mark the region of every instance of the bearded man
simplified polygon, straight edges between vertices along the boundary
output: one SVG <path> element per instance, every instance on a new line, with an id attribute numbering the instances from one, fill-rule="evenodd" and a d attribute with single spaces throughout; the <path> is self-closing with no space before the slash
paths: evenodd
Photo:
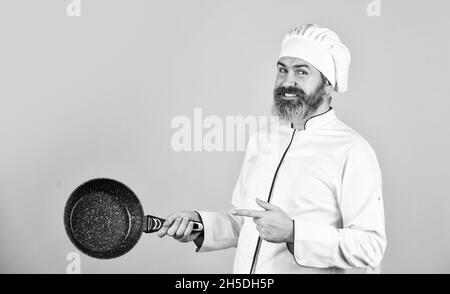
<path id="1" fill-rule="evenodd" d="M 267 134 L 261 131 L 250 138 L 240 173 L 232 197 L 233 210 L 222 212 L 200 211 L 179 211 L 170 215 L 158 233 L 160 237 L 168 235 L 182 242 L 194 241 L 199 252 L 236 247 L 233 273 L 339 273 L 354 268 L 376 267 L 381 262 L 387 243 L 385 229 L 381 174 L 376 156 L 369 143 L 355 131 L 339 120 L 330 104 L 332 92 L 346 92 L 351 53 L 335 33 L 329 29 L 307 24 L 293 29 L 285 36 L 278 61 L 274 93 L 273 114 L 279 117 L 276 136 L 266 141 L 259 139 Z M 203 232 L 192 232 L 193 221 L 201 221 L 204 227 Z"/>

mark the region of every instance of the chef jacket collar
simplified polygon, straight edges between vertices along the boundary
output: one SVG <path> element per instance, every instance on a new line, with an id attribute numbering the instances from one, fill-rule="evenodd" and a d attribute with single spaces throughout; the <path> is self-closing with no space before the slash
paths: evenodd
<path id="1" fill-rule="evenodd" d="M 312 116 L 305 121 L 304 129 L 307 130 L 321 129 L 322 128 L 331 121 L 335 119 L 336 119 L 335 111 L 334 111 L 333 107 L 330 106 L 329 110 L 326 111 L 322 113 L 315 115 Z M 293 124 L 290 122 L 285 120 L 281 120 L 280 123 L 281 127 L 285 127 L 287 128 L 294 129 Z"/>

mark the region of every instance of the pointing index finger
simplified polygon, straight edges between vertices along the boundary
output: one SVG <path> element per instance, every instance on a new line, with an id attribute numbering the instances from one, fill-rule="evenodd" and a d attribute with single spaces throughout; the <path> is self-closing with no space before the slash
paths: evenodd
<path id="1" fill-rule="evenodd" d="M 257 218 L 261 217 L 264 215 L 265 211 L 256 210 L 240 209 L 235 209 L 237 210 L 233 210 L 232 213 L 234 215 Z"/>

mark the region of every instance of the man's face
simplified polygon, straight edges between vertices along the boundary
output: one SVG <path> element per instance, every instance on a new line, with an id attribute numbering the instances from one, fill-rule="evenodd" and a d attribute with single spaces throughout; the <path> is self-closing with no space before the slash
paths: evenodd
<path id="1" fill-rule="evenodd" d="M 277 74 L 275 83 L 273 108 L 274 114 L 279 116 L 284 119 L 291 121 L 295 119 L 305 119 L 323 103 L 327 85 L 327 81 L 317 69 L 307 62 L 301 59 L 292 57 L 281 57 L 277 64 Z"/>

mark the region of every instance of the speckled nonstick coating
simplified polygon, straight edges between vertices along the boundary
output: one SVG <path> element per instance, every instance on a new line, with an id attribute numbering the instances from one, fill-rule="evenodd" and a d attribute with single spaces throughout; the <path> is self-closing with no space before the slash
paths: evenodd
<path id="1" fill-rule="evenodd" d="M 73 244 L 82 252 L 94 258 L 107 259 L 118 257 L 130 251 L 139 240 L 142 234 L 145 220 L 142 206 L 139 200 L 132 190 L 125 185 L 115 180 L 103 178 L 99 178 L 85 182 L 74 190 L 67 201 L 64 212 L 64 222 L 66 232 Z"/>

